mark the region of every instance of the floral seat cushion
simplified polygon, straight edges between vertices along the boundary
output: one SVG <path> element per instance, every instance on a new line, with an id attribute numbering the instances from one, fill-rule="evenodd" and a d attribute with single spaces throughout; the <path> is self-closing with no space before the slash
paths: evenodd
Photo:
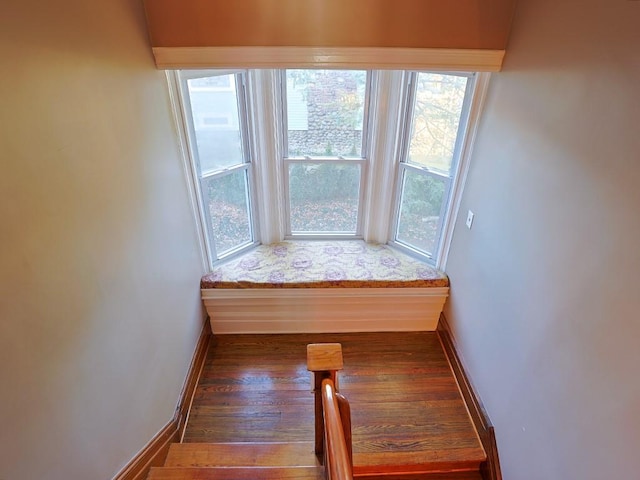
<path id="1" fill-rule="evenodd" d="M 369 244 L 359 240 L 351 241 L 286 241 L 269 245 L 262 245 L 242 256 L 215 267 L 214 271 L 204 276 L 201 281 L 201 289 L 274 288 L 323 288 L 372 287 L 376 288 L 393 287 L 449 287 L 449 281 L 446 274 L 424 263 L 386 245 Z"/>

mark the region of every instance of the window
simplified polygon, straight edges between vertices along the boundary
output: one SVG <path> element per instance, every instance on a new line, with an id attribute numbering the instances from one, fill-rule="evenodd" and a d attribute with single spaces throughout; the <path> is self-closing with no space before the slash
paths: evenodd
<path id="1" fill-rule="evenodd" d="M 285 70 L 282 74 L 284 113 L 283 143 L 286 202 L 287 235 L 294 237 L 327 235 L 342 236 L 359 236 L 362 213 L 361 203 L 366 158 L 364 140 L 368 94 L 367 71 L 311 70 Z"/>
<path id="2" fill-rule="evenodd" d="M 248 137 L 248 117 L 244 92 L 245 74 L 224 72 L 184 72 L 181 76 L 181 88 L 193 167 L 199 182 L 199 193 L 210 253 L 213 259 L 217 260 L 256 243 L 252 204 L 252 189 L 251 180 L 252 168 Z"/>
<path id="3" fill-rule="evenodd" d="M 397 191 L 399 199 L 395 219 L 394 242 L 432 258 L 439 248 L 443 224 L 457 168 L 463 129 L 472 90 L 468 75 L 421 73 L 410 73 L 405 125 L 404 149 L 400 159 Z"/>
<path id="4" fill-rule="evenodd" d="M 395 71 L 329 70 L 288 70 L 210 71 L 181 71 L 172 76 L 180 87 L 181 111 L 176 113 L 183 118 L 202 221 L 212 263 L 250 248 L 261 241 L 258 223 L 265 241 L 276 241 L 285 238 L 363 238 L 367 241 L 392 244 L 439 266 L 451 234 L 452 211 L 459 196 L 458 178 L 469 150 L 470 111 L 476 119 L 479 113 L 478 77 L 485 89 L 487 76 L 470 73 L 440 73 Z"/>

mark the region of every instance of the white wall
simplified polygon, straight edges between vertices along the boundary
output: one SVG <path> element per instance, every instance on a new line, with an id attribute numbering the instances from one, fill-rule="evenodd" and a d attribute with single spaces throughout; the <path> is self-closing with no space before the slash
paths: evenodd
<path id="1" fill-rule="evenodd" d="M 493 75 L 447 269 L 453 286 L 446 312 L 469 372 L 495 426 L 505 480 L 638 479 L 640 468 L 640 319 L 640 2 L 621 0 L 519 0 L 503 73 Z M 476 213 L 472 231 L 464 227 L 467 208 Z"/>
<path id="2" fill-rule="evenodd" d="M 146 34 L 142 4 L 139 0 L 63 0 L 54 2 L 15 0 L 2 3 L 0 23 L 0 477 L 4 480 L 111 479 L 172 417 L 202 323 L 198 284 L 202 266 L 163 75 L 155 70 Z"/>

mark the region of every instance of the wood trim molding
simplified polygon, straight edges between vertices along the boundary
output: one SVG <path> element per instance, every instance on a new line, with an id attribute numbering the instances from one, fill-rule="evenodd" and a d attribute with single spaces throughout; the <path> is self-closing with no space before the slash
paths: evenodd
<path id="1" fill-rule="evenodd" d="M 182 442 L 186 428 L 187 422 L 195 394 L 197 385 L 203 370 L 212 334 L 209 321 L 205 321 L 194 354 L 180 397 L 176 413 L 177 428 L 179 433 L 179 441 Z"/>
<path id="2" fill-rule="evenodd" d="M 225 289 L 221 288 L 201 289 L 202 299 L 226 299 L 231 300 L 238 299 L 242 300 L 247 299 L 277 298 L 281 299 L 288 298 L 339 298 L 370 297 L 374 298 L 389 297 L 394 298 L 398 296 L 418 298 L 448 296 L 449 287 L 402 287 L 370 288 L 362 287 L 350 288 L 251 288 Z"/>
<path id="3" fill-rule="evenodd" d="M 487 456 L 487 460 L 481 464 L 480 470 L 483 480 L 502 480 L 494 428 L 481 401 L 475 392 L 471 383 L 468 378 L 456 349 L 455 343 L 450 326 L 445 317 L 442 313 L 436 330 L 457 382 L 479 437 Z"/>
<path id="4" fill-rule="evenodd" d="M 211 337 L 209 322 L 205 322 L 198 341 L 185 381 L 174 416 L 171 420 L 112 480 L 145 480 L 151 468 L 163 465 L 171 443 L 180 442 L 183 436 L 196 387 L 204 365 Z"/>
<path id="5" fill-rule="evenodd" d="M 145 480 L 150 469 L 157 466 L 162 466 L 168 452 L 171 443 L 179 441 L 176 419 L 174 418 L 138 453 L 120 473 L 115 476 L 113 480 Z"/>
<path id="6" fill-rule="evenodd" d="M 153 51 L 157 68 L 164 69 L 224 68 L 299 68 L 394 69 L 421 69 L 455 71 L 500 71 L 505 50 L 474 49 L 413 48 L 370 47 L 154 47 Z"/>

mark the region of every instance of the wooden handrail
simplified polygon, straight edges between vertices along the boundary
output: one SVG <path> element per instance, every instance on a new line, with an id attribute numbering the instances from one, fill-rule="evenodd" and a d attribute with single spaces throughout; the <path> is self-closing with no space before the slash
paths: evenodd
<path id="1" fill-rule="evenodd" d="M 333 379 L 327 378 L 322 381 L 322 396 L 324 424 L 325 456 L 325 467 L 328 480 L 352 480 L 353 476 L 350 449 L 347 444 L 344 431 L 340 407 Z"/>
<path id="2" fill-rule="evenodd" d="M 347 447 L 350 465 L 353 469 L 352 437 L 351 420 L 351 412 L 350 405 L 347 399 L 341 394 L 336 391 L 336 396 L 338 403 L 345 441 Z"/>
<path id="3" fill-rule="evenodd" d="M 347 399 L 338 392 L 337 371 L 341 369 L 343 365 L 341 345 L 333 342 L 333 344 L 311 344 L 307 346 L 307 368 L 314 373 L 315 413 L 315 452 L 323 461 L 325 468 L 325 477 L 331 480 L 353 480 L 352 448 L 350 407 Z"/>

